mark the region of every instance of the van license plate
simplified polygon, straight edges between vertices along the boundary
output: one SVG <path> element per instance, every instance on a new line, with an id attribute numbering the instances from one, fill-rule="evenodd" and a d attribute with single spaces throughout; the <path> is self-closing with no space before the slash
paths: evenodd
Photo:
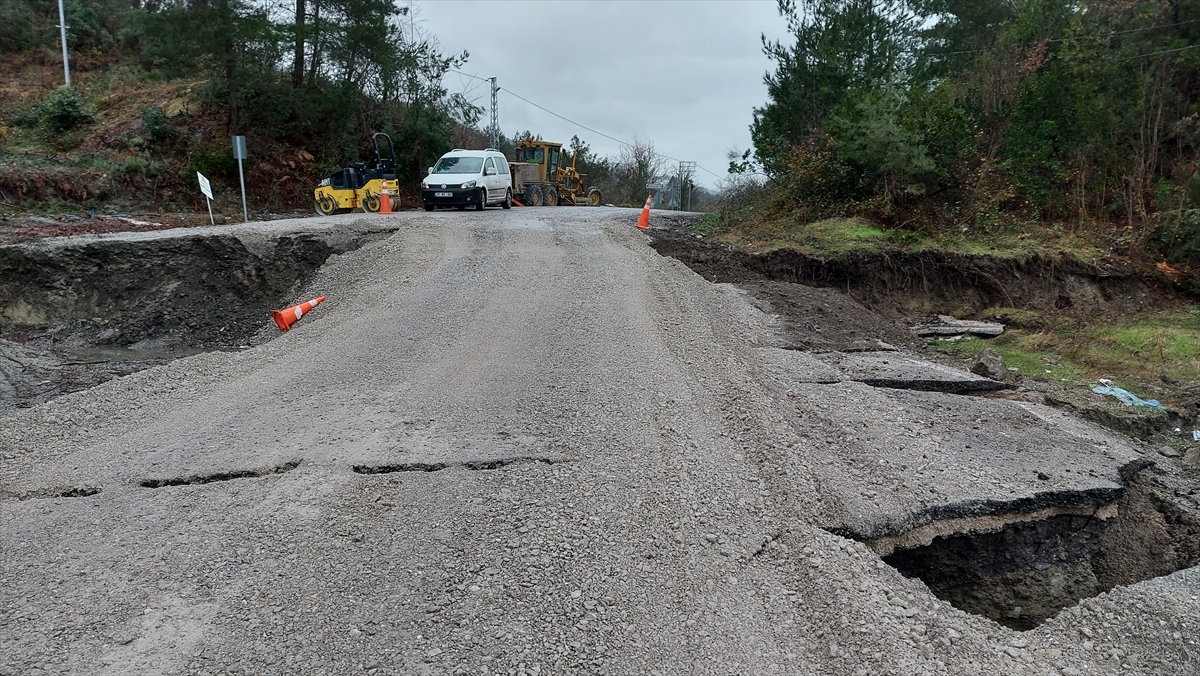
<path id="1" fill-rule="evenodd" d="M 452 197 L 454 193 L 448 192 L 436 192 L 434 197 L 440 197 L 438 198 L 447 197 Z"/>

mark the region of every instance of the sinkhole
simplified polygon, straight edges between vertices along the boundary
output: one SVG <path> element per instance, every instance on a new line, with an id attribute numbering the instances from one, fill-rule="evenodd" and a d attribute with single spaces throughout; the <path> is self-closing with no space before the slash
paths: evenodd
<path id="1" fill-rule="evenodd" d="M 967 612 L 983 616 L 1015 630 L 1030 630 L 1075 603 L 1117 587 L 1165 575 L 1200 563 L 1200 517 L 1194 508 L 1151 486 L 1143 477 L 1130 480 L 1123 498 L 1113 505 L 1096 505 L 1092 513 L 1065 513 L 1038 520 L 1010 523 L 997 531 L 936 536 L 928 545 L 895 550 L 881 558 L 907 578 L 920 578 L 934 595 Z"/>

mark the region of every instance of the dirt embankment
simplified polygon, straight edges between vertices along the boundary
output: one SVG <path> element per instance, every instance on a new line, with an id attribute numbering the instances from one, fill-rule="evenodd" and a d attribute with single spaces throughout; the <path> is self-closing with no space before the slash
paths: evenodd
<path id="1" fill-rule="evenodd" d="M 3 303 L 0 328 L 8 332 L 50 332 L 61 342 L 69 340 L 105 345 L 130 345 L 149 340 L 196 347 L 235 344 L 257 328 L 260 318 L 298 282 L 322 264 L 335 251 L 323 239 L 312 236 L 284 237 L 255 252 L 238 238 L 228 236 L 203 236 L 147 241 L 101 241 L 81 246 L 0 247 L 0 299 Z"/>
<path id="2" fill-rule="evenodd" d="M 925 357 L 963 367 L 971 364 L 928 348 L 908 328 L 935 314 L 951 314 L 1011 322 L 1006 309 L 997 316 L 996 308 L 1013 308 L 1019 313 L 1030 311 L 1041 322 L 1057 317 L 1077 326 L 1182 307 L 1190 301 L 1124 265 L 1110 261 L 1096 266 L 1070 259 L 1031 258 L 1025 261 L 938 251 L 851 253 L 835 259 L 825 259 L 786 249 L 756 255 L 697 237 L 684 227 L 653 230 L 654 248 L 662 255 L 677 258 L 710 281 L 737 284 L 782 317 L 801 349 L 843 349 L 859 337 L 922 350 Z M 1174 379 L 1152 384 L 1152 396 L 1180 405 L 1178 412 L 1129 408 L 1074 384 L 1053 382 L 1036 374 L 1024 384 L 1035 391 L 1025 399 L 1049 403 L 1127 435 L 1146 440 L 1168 437 L 1200 415 L 1195 384 Z M 860 304 L 880 315 L 872 326 L 853 326 L 863 314 L 841 310 L 846 303 Z"/>
<path id="3" fill-rule="evenodd" d="M 918 317 L 936 313 L 973 315 L 991 307 L 1014 307 L 1075 314 L 1091 314 L 1119 310 L 1143 310 L 1175 302 L 1171 293 L 1126 265 L 1111 261 L 1095 265 L 1069 259 L 1032 258 L 1020 261 L 983 255 L 971 255 L 938 251 L 849 253 L 832 260 L 784 249 L 758 255 L 706 241 L 679 231 L 656 231 L 654 246 L 661 254 L 678 258 L 707 279 L 719 282 L 753 282 L 765 279 L 839 289 L 871 309 L 891 319 Z"/>
<path id="4" fill-rule="evenodd" d="M 269 310 L 294 303 L 293 293 L 333 255 L 353 250 L 389 232 L 370 225 L 346 223 L 334 228 L 272 232 L 269 224 L 122 234 L 103 237 L 48 238 L 0 247 L 0 415 L 177 358 L 205 350 L 234 349 L 254 341 L 254 335 L 270 323 Z"/>

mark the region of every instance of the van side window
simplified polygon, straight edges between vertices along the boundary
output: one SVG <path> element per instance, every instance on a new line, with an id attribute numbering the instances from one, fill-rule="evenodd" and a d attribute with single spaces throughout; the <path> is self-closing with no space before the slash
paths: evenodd
<path id="1" fill-rule="evenodd" d="M 509 175 L 510 171 L 505 158 L 497 158 L 496 161 L 499 174 L 504 175 Z"/>
<path id="2" fill-rule="evenodd" d="M 485 163 L 483 171 L 486 175 L 487 169 L 492 168 L 490 169 L 495 169 L 494 163 L 492 158 L 488 158 Z"/>

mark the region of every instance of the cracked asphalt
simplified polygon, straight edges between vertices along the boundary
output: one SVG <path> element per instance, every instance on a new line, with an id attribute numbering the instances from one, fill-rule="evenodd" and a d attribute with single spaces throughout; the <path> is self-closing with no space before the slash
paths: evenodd
<path id="1" fill-rule="evenodd" d="M 287 333 L 265 341 L 274 324 L 264 316 L 263 341 L 248 351 L 199 354 L 55 399 L 0 421 L 0 674 L 1181 674 L 1199 672 L 1200 571 L 1191 568 L 1087 599 L 1030 631 L 1020 633 L 958 610 L 884 564 L 867 546 L 825 529 L 892 532 L 973 497 L 990 506 L 1046 497 L 1044 471 L 1058 493 L 1111 490 L 1136 452 L 1111 435 L 1042 406 L 934 392 L 886 391 L 830 373 L 837 360 L 789 362 L 779 321 L 734 286 L 710 284 L 675 260 L 659 256 L 633 226 L 637 210 L 564 208 L 398 215 L 393 236 L 330 259 L 294 301 L 324 294 L 329 299 Z M 1017 440 L 968 428 L 985 418 Z M 964 451 L 983 443 L 992 455 Z"/>

